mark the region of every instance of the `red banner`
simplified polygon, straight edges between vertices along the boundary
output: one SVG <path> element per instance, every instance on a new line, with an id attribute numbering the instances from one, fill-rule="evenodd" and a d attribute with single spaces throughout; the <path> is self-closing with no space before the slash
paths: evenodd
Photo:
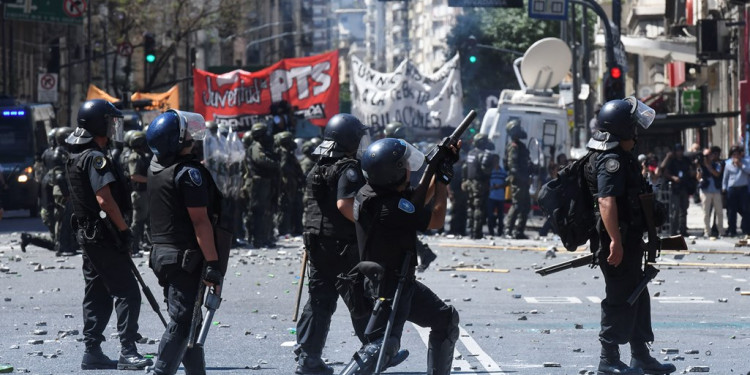
<path id="1" fill-rule="evenodd" d="M 193 71 L 194 89 L 194 106 L 195 112 L 202 114 L 206 120 L 214 120 L 220 125 L 229 125 L 236 129 L 243 130 L 248 129 L 255 123 L 270 113 L 271 104 L 285 100 L 294 108 L 296 115 L 305 117 L 313 124 L 324 127 L 329 118 L 339 112 L 338 50 L 327 53 L 309 57 L 285 59 L 265 69 L 255 72 L 249 72 L 238 70 L 219 75 L 197 69 Z"/>

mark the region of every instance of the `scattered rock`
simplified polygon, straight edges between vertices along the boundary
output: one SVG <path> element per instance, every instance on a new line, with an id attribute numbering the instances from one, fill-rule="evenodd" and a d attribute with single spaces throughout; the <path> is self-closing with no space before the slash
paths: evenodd
<path id="1" fill-rule="evenodd" d="M 699 350 L 695 349 L 690 349 L 692 350 L 688 350 L 684 351 L 684 354 L 690 354 L 690 355 L 694 354 L 698 354 L 700 353 Z"/>
<path id="2" fill-rule="evenodd" d="M 35 326 L 39 327 L 46 326 L 47 326 L 47 323 L 43 321 L 35 323 Z"/>
<path id="3" fill-rule="evenodd" d="M 74 318 L 74 315 L 69 313 L 65 313 L 67 314 L 64 314 L 64 318 Z"/>
<path id="4" fill-rule="evenodd" d="M 726 298 L 720 298 L 719 297 L 718 302 L 723 303 L 727 303 L 728 301 L 728 299 Z"/>
<path id="5" fill-rule="evenodd" d="M 675 348 L 662 348 L 661 350 L 661 354 L 677 354 L 679 353 L 679 349 Z"/>
<path id="6" fill-rule="evenodd" d="M 33 335 L 46 335 L 49 333 L 46 330 L 38 329 L 32 332 Z"/>
<path id="7" fill-rule="evenodd" d="M 561 367 L 561 364 L 554 362 L 545 362 L 544 364 L 543 362 L 543 367 Z"/>
<path id="8" fill-rule="evenodd" d="M 546 334 L 550 334 L 551 331 L 548 329 L 543 329 L 539 331 L 541 332 L 539 333 Z"/>
<path id="9" fill-rule="evenodd" d="M 690 366 L 684 371 L 689 372 L 709 372 L 710 370 L 709 366 Z"/>
<path id="10" fill-rule="evenodd" d="M 576 323 L 574 326 L 575 329 L 583 329 L 583 325 L 581 324 Z"/>
<path id="11" fill-rule="evenodd" d="M 529 319 L 524 315 L 518 318 L 519 321 L 525 321 Z"/>
<path id="12" fill-rule="evenodd" d="M 36 340 L 28 340 L 27 344 L 28 343 L 30 345 L 40 345 L 44 343 L 44 340 L 40 340 L 38 339 Z"/>
<path id="13" fill-rule="evenodd" d="M 470 297 L 466 297 L 462 299 L 464 300 L 462 301 L 466 302 L 470 302 L 472 299 Z"/>

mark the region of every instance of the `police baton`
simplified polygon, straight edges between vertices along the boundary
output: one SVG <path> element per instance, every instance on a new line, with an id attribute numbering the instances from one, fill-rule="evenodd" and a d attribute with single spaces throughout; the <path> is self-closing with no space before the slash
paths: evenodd
<path id="1" fill-rule="evenodd" d="M 302 264 L 300 274 L 300 278 L 297 293 L 293 317 L 292 322 L 297 322 L 302 293 L 303 293 L 304 280 L 305 278 L 308 256 L 307 249 L 303 253 Z"/>
<path id="2" fill-rule="evenodd" d="M 132 272 L 140 285 L 145 296 L 152 308 L 159 317 L 165 328 L 167 327 L 167 323 L 160 310 L 158 303 L 155 298 L 150 289 L 145 283 L 139 271 L 129 255 L 127 258 Z M 104 211 L 100 211 L 99 215 L 107 229 L 114 238 L 116 247 L 120 250 L 124 246 L 120 240 L 118 233 Z M 125 249 L 126 251 L 130 251 L 130 249 Z"/>

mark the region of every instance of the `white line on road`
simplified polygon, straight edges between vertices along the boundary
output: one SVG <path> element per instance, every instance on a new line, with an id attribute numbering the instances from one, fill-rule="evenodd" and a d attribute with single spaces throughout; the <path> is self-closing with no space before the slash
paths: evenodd
<path id="1" fill-rule="evenodd" d="M 455 347 L 453 357 L 454 358 L 452 367 L 454 368 L 459 367 L 461 372 L 476 372 L 471 370 L 471 366 L 467 360 L 463 359 L 455 359 L 458 358 L 463 358 Z M 429 346 L 429 329 L 417 325 L 413 323 L 412 324 L 427 347 Z"/>
<path id="2" fill-rule="evenodd" d="M 721 275 L 722 278 L 733 278 L 733 277 L 732 275 L 728 275 L 724 274 L 726 275 Z"/>
<path id="3" fill-rule="evenodd" d="M 705 300 L 704 297 L 696 297 L 687 296 L 683 297 L 653 297 L 654 300 L 660 303 L 683 304 L 691 303 L 695 304 L 700 303 L 714 303 L 714 301 L 709 300 Z"/>
<path id="4" fill-rule="evenodd" d="M 524 297 L 527 303 L 550 304 L 579 304 L 583 302 L 580 299 L 576 297 Z"/>
<path id="5" fill-rule="evenodd" d="M 738 282 L 746 282 L 747 280 L 748 279 L 740 278 L 735 278 L 734 280 Z"/>
<path id="6" fill-rule="evenodd" d="M 468 333 L 463 327 L 459 327 L 461 335 L 460 339 L 464 344 L 469 352 L 472 353 L 469 355 L 475 356 L 487 372 L 502 372 L 502 370 L 498 364 L 485 352 L 481 348 L 477 343 Z"/>

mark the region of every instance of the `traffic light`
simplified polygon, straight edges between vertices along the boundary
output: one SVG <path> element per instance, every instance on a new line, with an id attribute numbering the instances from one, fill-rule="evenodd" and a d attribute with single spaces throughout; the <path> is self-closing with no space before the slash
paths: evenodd
<path id="1" fill-rule="evenodd" d="M 476 63 L 478 59 L 477 58 L 477 42 L 476 38 L 472 35 L 468 37 L 467 43 L 467 47 L 468 59 L 471 64 Z"/>
<path id="2" fill-rule="evenodd" d="M 617 99 L 623 99 L 625 95 L 625 80 L 624 73 L 621 67 L 613 64 L 605 74 L 604 79 L 604 96 L 605 102 Z"/>
<path id="3" fill-rule="evenodd" d="M 147 63 L 151 63 L 155 62 L 156 58 L 155 49 L 155 39 L 152 33 L 147 32 L 143 34 L 144 52 L 145 59 Z"/>

